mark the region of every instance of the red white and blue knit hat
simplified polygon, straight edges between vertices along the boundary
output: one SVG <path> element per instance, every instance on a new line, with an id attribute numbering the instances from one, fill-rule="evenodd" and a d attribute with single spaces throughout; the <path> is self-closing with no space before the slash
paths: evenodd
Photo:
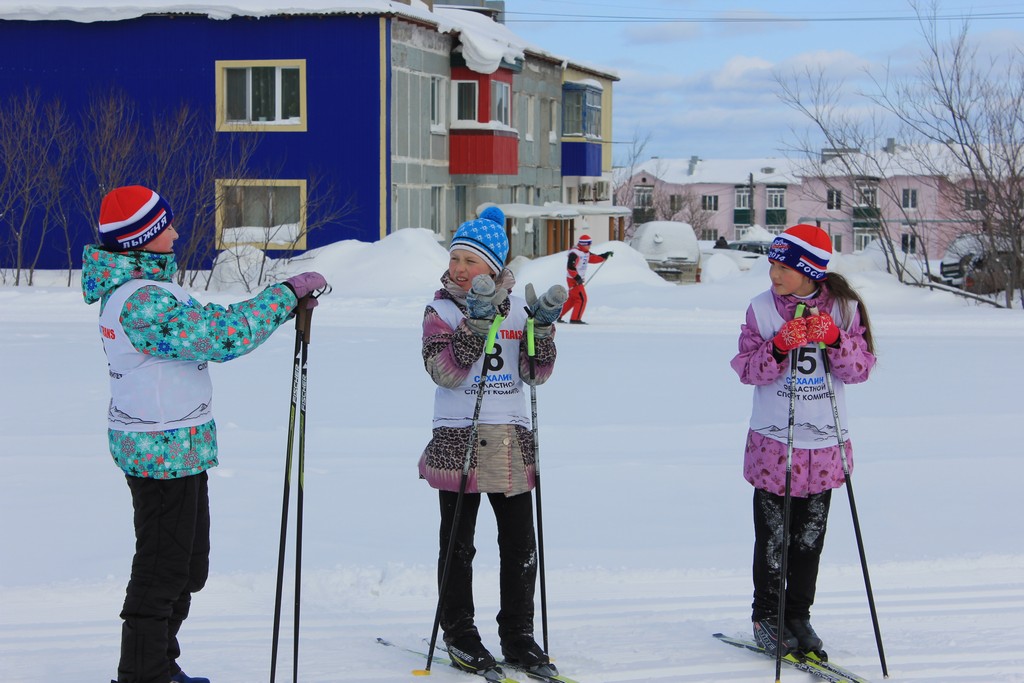
<path id="1" fill-rule="evenodd" d="M 831 239 L 825 231 L 813 225 L 799 224 L 789 228 L 774 239 L 767 255 L 768 259 L 779 262 L 816 281 L 824 280 L 827 274 L 827 267 L 832 254 Z"/>
<path id="2" fill-rule="evenodd" d="M 155 192 L 145 187 L 136 185 L 116 188 L 107 194 L 102 200 L 98 225 L 101 244 L 106 249 L 112 251 L 122 251 L 141 247 L 154 239 L 165 229 L 171 225 L 173 214 L 167 202 Z"/>
<path id="3" fill-rule="evenodd" d="M 578 246 L 589 246 L 592 244 L 592 240 L 590 236 L 586 234 L 582 234 L 578 240 Z"/>
<path id="4" fill-rule="evenodd" d="M 463 223 L 458 229 L 452 239 L 449 252 L 459 249 L 471 251 L 482 257 L 495 274 L 500 273 L 509 251 L 509 245 L 504 225 L 505 219 L 503 212 L 497 206 L 490 206 L 480 213 L 480 218 Z"/>

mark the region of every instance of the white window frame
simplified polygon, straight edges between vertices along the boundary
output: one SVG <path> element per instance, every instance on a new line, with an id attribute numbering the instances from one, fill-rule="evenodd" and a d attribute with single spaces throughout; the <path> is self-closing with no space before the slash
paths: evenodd
<path id="1" fill-rule="evenodd" d="M 477 122 L 479 117 L 479 85 L 477 81 L 471 80 L 453 80 L 451 91 L 451 114 L 453 122 L 466 121 Z M 464 92 L 466 88 L 472 88 L 472 96 L 467 102 L 471 101 L 473 110 L 472 118 L 460 118 L 459 98 L 460 92 Z"/>
<path id="2" fill-rule="evenodd" d="M 770 187 L 766 189 L 766 208 L 770 210 L 777 209 L 786 209 L 786 188 L 780 188 Z"/>
<path id="3" fill-rule="evenodd" d="M 490 121 L 499 123 L 507 127 L 511 127 L 511 117 L 512 107 L 510 99 L 511 97 L 511 86 L 508 82 L 496 80 L 491 80 L 490 94 L 491 93 Z"/>
<path id="4" fill-rule="evenodd" d="M 306 206 L 307 200 L 307 182 L 303 179 L 216 179 L 215 186 L 217 207 L 216 214 L 216 241 L 218 250 L 244 245 L 251 245 L 261 249 L 295 249 L 302 250 L 306 248 L 307 226 Z M 241 191 L 244 195 L 246 188 L 298 188 L 298 215 L 295 223 L 281 223 L 271 226 L 240 226 L 228 225 L 227 197 L 230 192 Z M 259 239 L 252 238 L 260 232 Z"/>
<path id="5" fill-rule="evenodd" d="M 865 228 L 854 228 L 854 251 L 862 251 L 873 241 L 878 238 L 877 230 Z"/>
<path id="6" fill-rule="evenodd" d="M 917 189 L 911 188 L 904 188 L 902 191 L 901 204 L 902 208 L 908 210 L 916 210 L 918 207 L 918 196 Z"/>
<path id="7" fill-rule="evenodd" d="M 751 189 L 749 186 L 735 187 L 735 209 L 742 210 L 749 210 L 751 207 Z"/>
<path id="8" fill-rule="evenodd" d="M 443 209 L 444 203 L 444 188 L 441 186 L 431 186 L 430 191 L 430 219 L 431 223 L 430 228 L 437 237 L 443 235 L 444 225 L 444 213 Z"/>
<path id="9" fill-rule="evenodd" d="M 917 236 L 912 225 L 904 224 L 901 227 L 900 244 L 901 252 L 912 254 L 917 254 Z"/>
<path id="10" fill-rule="evenodd" d="M 878 189 L 876 185 L 862 184 L 857 186 L 857 192 L 858 206 L 862 207 L 877 208 L 878 204 Z"/>
<path id="11" fill-rule="evenodd" d="M 435 75 L 430 77 L 430 131 L 436 133 L 444 133 L 446 120 L 445 109 L 445 104 L 447 100 L 445 89 L 446 78 Z"/>
<path id="12" fill-rule="evenodd" d="M 842 201 L 843 199 L 841 190 L 833 189 L 828 189 L 826 199 L 826 210 L 842 210 Z"/>
<path id="13" fill-rule="evenodd" d="M 966 190 L 964 194 L 964 209 L 971 211 L 980 211 L 984 209 L 987 203 L 987 198 L 986 193 L 982 190 Z"/>
<path id="14" fill-rule="evenodd" d="M 306 97 L 306 60 L 302 59 L 284 60 L 215 60 L 216 113 L 216 130 L 221 132 L 258 130 L 268 132 L 306 132 L 308 124 Z M 275 70 L 275 111 L 273 120 L 252 121 L 252 80 L 251 73 L 253 68 L 271 68 Z M 229 119 L 228 93 L 229 71 L 246 71 L 245 118 Z M 282 85 L 283 71 L 297 70 L 298 82 L 297 102 L 293 103 L 300 110 L 297 117 L 283 118 L 283 104 L 284 89 Z"/>
<path id="15" fill-rule="evenodd" d="M 523 115 L 525 127 L 525 139 L 530 142 L 534 141 L 535 127 L 536 122 L 535 117 L 536 97 L 530 93 L 525 96 L 525 111 Z"/>
<path id="16" fill-rule="evenodd" d="M 701 207 L 702 211 L 711 212 L 717 212 L 719 208 L 719 195 L 701 195 Z"/>
<path id="17" fill-rule="evenodd" d="M 633 189 L 634 208 L 643 208 L 641 209 L 653 208 L 654 204 L 654 187 L 651 185 L 635 185 Z"/>
<path id="18" fill-rule="evenodd" d="M 559 106 L 558 100 L 552 99 L 548 101 L 550 105 L 548 109 L 549 129 L 548 139 L 550 144 L 556 144 L 560 141 Z"/>

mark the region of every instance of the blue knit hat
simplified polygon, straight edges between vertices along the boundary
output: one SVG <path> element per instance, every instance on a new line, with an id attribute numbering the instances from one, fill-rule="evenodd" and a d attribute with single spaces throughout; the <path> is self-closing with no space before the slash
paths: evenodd
<path id="1" fill-rule="evenodd" d="M 813 225 L 799 224 L 788 229 L 774 239 L 767 255 L 767 259 L 779 262 L 816 281 L 824 280 L 827 274 L 827 269 L 832 253 L 831 239 L 825 231 Z"/>
<path id="2" fill-rule="evenodd" d="M 463 223 L 456 232 L 451 242 L 449 252 L 459 248 L 471 251 L 482 257 L 496 275 L 501 271 L 509 250 L 509 245 L 504 226 L 505 219 L 502 211 L 497 206 L 491 206 L 480 213 L 480 218 Z"/>

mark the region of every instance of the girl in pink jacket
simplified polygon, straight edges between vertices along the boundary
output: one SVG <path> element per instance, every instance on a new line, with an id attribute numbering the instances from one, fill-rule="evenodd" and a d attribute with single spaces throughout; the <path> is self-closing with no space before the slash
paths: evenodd
<path id="1" fill-rule="evenodd" d="M 755 487 L 753 505 L 755 532 L 752 617 L 755 640 L 773 654 L 778 646 L 777 626 L 783 538 L 782 534 L 788 442 L 788 424 L 791 392 L 796 394 L 790 490 L 791 498 L 784 621 L 783 650 L 822 651 L 822 642 L 810 624 L 810 609 L 814 599 L 819 562 L 824 543 L 831 492 L 846 481 L 821 356 L 827 353 L 849 468 L 853 468 L 853 450 L 846 429 L 844 386 L 866 381 L 875 363 L 870 323 L 862 300 L 843 277 L 827 270 L 832 251 L 829 235 L 816 226 L 801 224 L 788 229 L 774 240 L 769 252 L 771 288 L 751 300 L 738 342 L 739 352 L 730 363 L 742 382 L 754 386 L 753 408 L 745 448 L 744 477 Z M 791 358 L 797 360 L 795 385 L 790 388 Z"/>

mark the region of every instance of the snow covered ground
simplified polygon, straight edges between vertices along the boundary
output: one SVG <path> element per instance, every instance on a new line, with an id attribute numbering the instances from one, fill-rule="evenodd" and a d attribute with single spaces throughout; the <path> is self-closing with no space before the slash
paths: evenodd
<path id="1" fill-rule="evenodd" d="M 741 477 L 742 448 L 751 395 L 729 368 L 746 303 L 769 285 L 764 262 L 741 274 L 724 258 L 704 262 L 704 284 L 675 287 L 655 278 L 636 251 L 612 242 L 616 255 L 590 283 L 589 326 L 558 327 L 559 361 L 552 380 L 538 390 L 551 652 L 564 672 L 584 683 L 770 681 L 774 662 L 715 642 L 711 633 L 746 634 L 749 629 L 751 529 L 750 488 Z M 835 259 L 865 298 L 874 323 L 880 361 L 869 383 L 848 389 L 850 426 L 859 457 L 853 480 L 891 681 L 1024 681 L 1024 549 L 1021 447 L 1024 315 L 897 284 L 864 256 Z M 373 245 L 347 242 L 323 250 L 306 266 L 325 272 L 335 289 L 315 312 L 310 353 L 304 508 L 300 679 L 305 682 L 404 682 L 424 662 L 374 643 L 379 635 L 414 647 L 429 634 L 435 607 L 436 495 L 416 475 L 416 461 L 429 436 L 433 387 L 419 359 L 420 318 L 448 258 L 425 230 L 407 230 Z M 4 361 L 0 421 L 0 675 L 4 683 L 107 682 L 117 671 L 120 607 L 133 548 L 129 492 L 105 449 L 107 378 L 93 307 L 53 276 L 53 286 L 0 289 L 0 357 Z M 214 368 L 222 465 L 212 471 L 213 573 L 182 632 L 185 670 L 221 683 L 268 680 L 294 333 L 285 327 L 255 354 Z M 813 620 L 833 659 L 879 682 L 882 678 L 845 490 L 834 501 Z M 485 506 L 478 529 L 477 616 L 486 643 L 496 648 L 497 564 L 493 522 Z M 520 285 L 562 282 L 563 255 L 516 265 Z M 278 680 L 291 680 L 292 561 L 289 555 Z M 228 303 L 245 297 L 239 292 L 196 293 L 200 299 Z M 435 666 L 433 680 L 468 681 L 466 675 Z M 807 674 L 783 670 L 783 680 L 809 681 Z"/>

